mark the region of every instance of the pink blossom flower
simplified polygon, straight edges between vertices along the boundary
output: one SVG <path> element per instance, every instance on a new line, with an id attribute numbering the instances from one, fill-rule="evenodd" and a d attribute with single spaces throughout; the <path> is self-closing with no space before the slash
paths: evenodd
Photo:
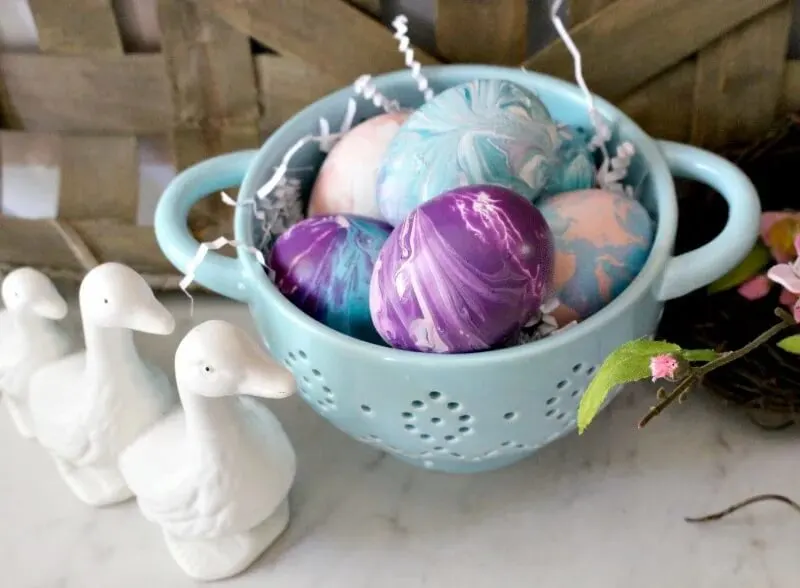
<path id="1" fill-rule="evenodd" d="M 794 238 L 794 246 L 798 256 L 793 262 L 783 263 L 778 264 L 770 268 L 767 273 L 768 278 L 782 286 L 791 295 L 795 295 L 795 300 L 793 306 L 793 314 L 795 321 L 800 322 L 800 298 L 796 298 L 800 293 L 800 234 Z M 785 303 L 790 300 L 789 296 L 782 296 L 782 302 Z"/>
<path id="2" fill-rule="evenodd" d="M 650 364 L 650 369 L 653 383 L 654 382 L 659 379 L 667 378 L 670 379 L 674 377 L 679 367 L 679 363 L 676 358 L 669 354 L 662 354 L 651 357 Z"/>
<path id="3" fill-rule="evenodd" d="M 800 233 L 800 213 L 791 211 L 769 211 L 762 213 L 760 220 L 760 239 L 769 248 L 771 257 L 779 263 L 789 263 L 797 254 L 797 248 L 792 247 L 795 236 Z M 751 301 L 758 300 L 768 295 L 770 288 L 766 274 L 759 274 L 742 283 L 737 289 L 740 295 Z M 783 289 L 781 296 L 781 304 L 788 307 L 793 306 L 798 297 Z"/>

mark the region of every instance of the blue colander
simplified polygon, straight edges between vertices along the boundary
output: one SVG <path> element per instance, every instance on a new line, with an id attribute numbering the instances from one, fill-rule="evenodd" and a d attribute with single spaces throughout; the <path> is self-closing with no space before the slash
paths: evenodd
<path id="1" fill-rule="evenodd" d="M 584 390 L 605 357 L 621 343 L 655 333 L 665 301 L 695 290 L 723 275 L 745 257 L 757 237 L 760 209 L 754 186 L 738 168 L 714 154 L 685 145 L 653 140 L 625 115 L 600 98 L 596 105 L 615 130 L 615 141 L 630 140 L 638 150 L 628 180 L 639 187 L 642 201 L 658 223 L 654 244 L 645 267 L 629 287 L 609 305 L 582 323 L 554 336 L 518 347 L 472 354 L 442 356 L 389 349 L 344 336 L 308 317 L 281 295 L 252 254 L 240 246 L 235 259 L 211 252 L 195 274 L 200 285 L 249 306 L 256 326 L 270 352 L 294 372 L 301 397 L 324 418 L 356 440 L 377 447 L 406 462 L 432 470 L 465 473 L 491 470 L 512 464 L 576 429 L 576 410 Z M 348 87 L 314 103 L 289 120 L 257 150 L 236 152 L 206 160 L 180 173 L 167 188 L 157 207 L 155 226 L 157 239 L 165 254 L 178 269 L 184 272 L 199 247 L 186 226 L 191 206 L 214 191 L 240 185 L 239 199 L 250 199 L 276 169 L 287 150 L 301 137 L 318 132 L 320 116 L 337 128 L 352 92 Z M 575 126 L 590 127 L 584 99 L 576 86 L 545 76 L 502 67 L 454 65 L 427 68 L 425 72 L 436 92 L 478 78 L 503 78 L 537 91 L 556 120 Z M 700 181 L 716 189 L 729 204 L 729 219 L 723 231 L 708 244 L 679 256 L 672 256 L 678 220 L 673 175 Z M 408 72 L 401 71 L 374 78 L 379 91 L 406 106 L 420 105 L 423 100 Z M 250 206 L 236 209 L 234 238 L 250 246 L 259 238 Z M 324 155 L 313 145 L 307 145 L 292 159 L 291 167 L 318 169 Z M 365 118 L 379 113 L 363 102 L 359 111 Z"/>

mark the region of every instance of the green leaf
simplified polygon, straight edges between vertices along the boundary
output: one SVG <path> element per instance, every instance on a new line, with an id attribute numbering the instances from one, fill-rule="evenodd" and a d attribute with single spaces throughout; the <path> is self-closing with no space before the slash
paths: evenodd
<path id="1" fill-rule="evenodd" d="M 617 348 L 606 358 L 587 388 L 581 400 L 578 410 L 577 420 L 579 433 L 582 433 L 596 416 L 609 393 L 615 386 L 649 378 L 651 374 L 650 369 L 650 360 L 653 356 L 663 354 L 677 354 L 682 350 L 678 345 L 663 341 L 655 341 L 648 339 L 638 339 L 624 344 Z"/>
<path id="2" fill-rule="evenodd" d="M 800 335 L 793 335 L 783 339 L 777 343 L 778 347 L 787 352 L 800 355 Z"/>
<path id="3" fill-rule="evenodd" d="M 692 362 L 709 362 L 717 359 L 721 354 L 710 349 L 699 349 L 697 350 L 680 350 L 680 356 L 687 361 Z"/>
<path id="4" fill-rule="evenodd" d="M 707 290 L 709 294 L 719 293 L 736 287 L 740 285 L 756 275 L 766 266 L 771 263 L 772 259 L 769 249 L 759 240 L 752 250 L 742 262 L 723 276 L 709 285 Z"/>

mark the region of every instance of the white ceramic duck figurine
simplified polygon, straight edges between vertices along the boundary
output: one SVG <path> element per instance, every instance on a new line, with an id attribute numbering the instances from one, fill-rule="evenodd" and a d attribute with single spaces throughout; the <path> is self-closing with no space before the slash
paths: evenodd
<path id="1" fill-rule="evenodd" d="M 30 410 L 37 439 L 52 455 L 65 482 L 80 500 L 96 507 L 120 502 L 132 496 L 117 468 L 118 454 L 139 435 L 169 412 L 177 399 L 177 394 L 164 373 L 141 360 L 133 340 L 133 331 L 162 335 L 170 334 L 175 328 L 174 318 L 156 298 L 144 279 L 132 269 L 119 263 L 105 263 L 91 270 L 80 284 L 79 299 L 86 349 L 45 366 L 34 374 L 30 383 Z"/>
<path id="2" fill-rule="evenodd" d="M 193 328 L 180 343 L 175 355 L 175 373 L 183 410 L 178 409 L 143 435 L 121 454 L 120 470 L 137 497 L 139 506 L 145 518 L 160 525 L 170 553 L 184 572 L 194 579 L 208 581 L 230 577 L 246 569 L 277 539 L 289 522 L 288 495 L 296 474 L 296 460 L 293 448 L 279 421 L 261 401 L 237 396 L 246 395 L 267 398 L 283 398 L 293 394 L 296 384 L 291 373 L 272 359 L 240 329 L 224 321 L 212 320 Z"/>
<path id="3" fill-rule="evenodd" d="M 70 353 L 73 349 L 71 338 L 57 322 L 67 315 L 67 304 L 50 279 L 42 273 L 30 267 L 23 267 L 11 271 L 2 283 L 1 295 L 6 310 L 0 311 L 0 390 L 3 394 L 7 408 L 20 434 L 27 438 L 34 437 L 28 407 L 28 387 L 31 376 L 37 369 Z"/>

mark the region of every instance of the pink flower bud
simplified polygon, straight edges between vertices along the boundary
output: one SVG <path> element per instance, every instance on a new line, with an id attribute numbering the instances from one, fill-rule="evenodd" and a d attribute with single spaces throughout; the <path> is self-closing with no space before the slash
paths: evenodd
<path id="1" fill-rule="evenodd" d="M 674 377 L 679 367 L 679 363 L 677 359 L 671 355 L 667 354 L 661 354 L 651 358 L 650 363 L 650 368 L 652 379 L 654 382 L 659 379 L 667 378 L 670 379 Z"/>

